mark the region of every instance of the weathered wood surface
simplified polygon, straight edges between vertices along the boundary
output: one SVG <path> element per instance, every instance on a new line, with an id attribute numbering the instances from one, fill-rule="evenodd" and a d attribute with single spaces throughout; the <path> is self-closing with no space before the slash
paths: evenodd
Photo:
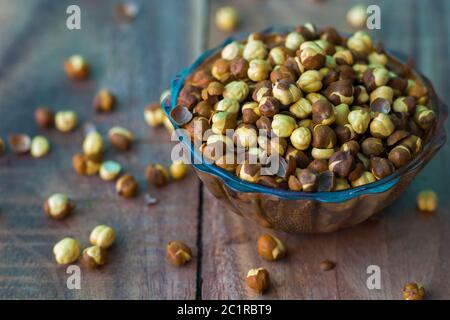
<path id="1" fill-rule="evenodd" d="M 39 160 L 11 155 L 0 158 L 0 299 L 32 298 L 131 299 L 257 298 L 245 288 L 243 280 L 248 269 L 257 266 L 267 266 L 273 282 L 272 289 L 262 298 L 325 299 L 399 299 L 401 287 L 408 281 L 419 281 L 429 290 L 428 298 L 450 298 L 450 253 L 447 247 L 450 240 L 450 211 L 446 191 L 450 189 L 449 146 L 445 146 L 396 203 L 381 214 L 379 219 L 369 221 L 354 228 L 323 236 L 298 236 L 276 233 L 287 245 L 289 252 L 287 259 L 276 263 L 263 262 L 256 254 L 256 238 L 266 230 L 224 209 L 207 190 L 203 190 L 192 172 L 186 180 L 159 189 L 148 189 L 161 201 L 154 207 L 145 207 L 143 196 L 147 189 L 142 172 L 149 161 L 169 163 L 171 145 L 165 129 L 148 129 L 142 118 L 142 110 L 147 103 L 157 99 L 173 74 L 190 63 L 204 48 L 218 45 L 227 35 L 214 27 L 213 14 L 220 5 L 230 3 L 239 9 L 243 21 L 240 31 L 260 30 L 271 25 L 294 25 L 309 21 L 322 25 L 334 25 L 343 31 L 352 31 L 345 23 L 345 13 L 354 1 L 325 0 L 319 3 L 308 1 L 211 1 L 201 0 L 179 1 L 139 1 L 139 15 L 132 24 L 118 24 L 114 15 L 114 2 L 75 1 L 82 7 L 82 31 L 68 31 L 65 25 L 67 1 L 2 1 L 0 6 L 0 137 L 5 138 L 9 132 L 43 133 L 49 137 L 53 146 L 51 155 Z M 374 34 L 389 48 L 411 54 L 419 69 L 433 81 L 441 97 L 450 101 L 448 85 L 450 71 L 449 48 L 450 22 L 446 17 L 450 12 L 449 1 L 382 1 L 382 29 Z M 114 185 L 95 178 L 77 177 L 69 165 L 72 155 L 79 151 L 83 135 L 81 127 L 76 133 L 64 135 L 55 131 L 43 132 L 34 127 L 32 112 L 37 105 L 48 105 L 56 109 L 72 108 L 80 114 L 82 123 L 93 122 L 103 134 L 114 124 L 131 128 L 138 138 L 132 151 L 121 154 L 108 149 L 107 158 L 118 160 L 140 180 L 141 196 L 136 200 L 123 200 L 114 195 Z M 109 264 L 100 270 L 89 271 L 82 269 L 82 290 L 67 290 L 65 269 L 54 264 L 51 248 L 63 236 L 74 236 L 86 246 L 90 230 L 99 223 L 111 224 L 118 232 L 118 242 L 111 251 Z M 42 201 L 52 192 L 66 192 L 76 201 L 78 208 L 70 218 L 59 222 L 46 219 L 41 210 Z M 74 53 L 82 53 L 93 64 L 93 76 L 88 82 L 74 83 L 66 79 L 61 67 L 63 59 Z M 192 246 L 195 257 L 193 262 L 181 269 L 172 268 L 164 260 L 164 244 L 171 239 L 181 239 Z M 118 110 L 110 115 L 94 115 L 90 106 L 92 96 L 99 87 L 108 87 L 119 96 Z M 415 211 L 414 201 L 417 191 L 430 186 L 440 194 L 440 209 L 429 217 Z M 382 290 L 368 290 L 366 286 L 368 265 L 380 265 L 382 277 Z M 337 268 L 324 274 L 317 265 L 324 259 L 336 260 Z"/>

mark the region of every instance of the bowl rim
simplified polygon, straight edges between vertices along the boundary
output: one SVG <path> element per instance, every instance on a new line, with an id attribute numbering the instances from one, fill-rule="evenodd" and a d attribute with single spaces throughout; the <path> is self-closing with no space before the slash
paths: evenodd
<path id="1" fill-rule="evenodd" d="M 438 97 L 430 80 L 425 76 L 416 70 L 412 70 L 414 75 L 425 84 L 429 92 L 431 102 L 437 117 L 436 125 L 423 147 L 422 152 L 408 164 L 387 177 L 368 184 L 339 191 L 315 192 L 306 192 L 272 188 L 242 180 L 235 175 L 213 164 L 204 161 L 202 156 L 189 138 L 175 129 L 183 129 L 170 117 L 170 112 L 177 104 L 177 99 L 184 82 L 197 68 L 231 42 L 244 40 L 252 32 L 244 32 L 230 36 L 216 47 L 205 51 L 188 67 L 184 69 L 172 78 L 170 93 L 170 97 L 166 97 L 162 104 L 163 109 L 173 126 L 178 139 L 188 150 L 192 158 L 196 159 L 199 163 L 192 163 L 195 169 L 205 173 L 210 174 L 223 181 L 224 184 L 238 192 L 253 193 L 260 193 L 290 200 L 316 200 L 322 202 L 342 202 L 366 194 L 374 194 L 384 192 L 395 186 L 400 180 L 401 176 L 425 165 L 445 143 L 447 138 L 444 123 L 448 115 L 448 108 L 442 100 Z M 259 32 L 263 34 L 278 33 L 286 33 L 293 30 L 293 26 L 284 26 L 280 27 L 269 27 Z M 406 64 L 406 55 L 395 51 L 386 50 L 389 56 L 396 58 L 399 62 Z"/>

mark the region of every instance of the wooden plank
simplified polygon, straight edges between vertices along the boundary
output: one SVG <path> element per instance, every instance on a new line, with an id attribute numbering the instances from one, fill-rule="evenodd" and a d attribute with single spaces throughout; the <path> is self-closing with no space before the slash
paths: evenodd
<path id="1" fill-rule="evenodd" d="M 251 268 L 262 266 L 268 268 L 273 284 L 272 289 L 261 298 L 275 299 L 401 299 L 401 289 L 405 283 L 413 281 L 421 282 L 429 292 L 428 298 L 444 299 L 450 297 L 450 291 L 448 278 L 450 254 L 446 249 L 450 227 L 450 210 L 445 190 L 450 188 L 450 179 L 447 160 L 450 150 L 448 143 L 438 155 L 417 178 L 396 203 L 382 212 L 378 219 L 372 219 L 356 227 L 326 235 L 314 236 L 294 236 L 274 231 L 287 245 L 289 254 L 286 260 L 273 263 L 263 261 L 256 253 L 256 238 L 267 230 L 226 210 L 206 189 L 204 195 L 203 247 L 202 274 L 203 280 L 202 297 L 206 299 L 250 299 L 258 297 L 246 288 L 244 280 L 247 271 Z M 375 37 L 382 40 L 388 48 L 412 54 L 417 60 L 418 67 L 436 83 L 437 91 L 448 101 L 449 92 L 445 90 L 449 79 L 448 26 L 444 17 L 449 4 L 439 0 L 431 7 L 420 1 L 382 1 L 381 5 L 382 19 L 382 29 L 375 33 Z M 323 1 L 318 4 L 294 1 L 214 1 L 211 10 L 210 48 L 218 44 L 227 36 L 214 26 L 213 15 L 219 6 L 230 3 L 238 9 L 243 21 L 240 31 L 256 31 L 272 25 L 294 25 L 310 21 L 320 25 L 335 25 L 339 30 L 348 31 L 352 30 L 345 24 L 345 13 L 354 1 Z M 432 188 L 438 192 L 441 201 L 438 213 L 428 216 L 415 211 L 415 196 L 422 188 Z M 370 290 L 365 286 L 368 275 L 366 271 L 369 265 L 378 265 L 381 270 L 381 290 Z M 327 272 L 320 271 L 319 264 L 322 259 L 336 260 L 337 266 L 335 270 Z"/>
<path id="2" fill-rule="evenodd" d="M 139 1 L 139 14 L 132 24 L 119 24 L 115 18 L 114 3 L 83 1 L 77 1 L 82 11 L 82 31 L 68 31 L 65 26 L 66 10 L 71 1 L 0 2 L 0 29 L 2 33 L 0 51 L 0 136 L 4 138 L 11 132 L 43 133 L 50 138 L 53 148 L 48 157 L 39 160 L 11 155 L 0 158 L 0 299 L 32 298 L 73 299 L 123 299 L 194 299 L 196 291 L 196 260 L 184 268 L 176 269 L 167 264 L 164 257 L 165 243 L 174 239 L 185 241 L 196 253 L 199 183 L 193 172 L 183 181 L 171 184 L 159 190 L 152 187 L 148 191 L 159 199 L 159 205 L 146 207 L 143 196 L 147 189 L 143 174 L 145 166 L 150 162 L 170 163 L 171 146 L 168 133 L 163 129 L 149 129 L 143 119 L 143 109 L 146 104 L 159 98 L 159 94 L 169 86 L 170 77 L 189 63 L 201 51 L 199 37 L 201 19 L 195 19 L 205 2 L 201 0 L 194 0 L 178 2 L 170 1 L 161 6 L 159 1 Z M 77 177 L 71 168 L 71 156 L 80 150 L 83 133 L 81 128 L 70 134 L 62 134 L 55 131 L 43 132 L 35 128 L 33 121 L 33 109 L 38 105 L 48 105 L 56 110 L 66 108 L 78 111 L 82 123 L 93 122 L 104 135 L 112 125 L 121 125 L 130 128 L 138 138 L 131 151 L 119 154 L 108 147 L 106 158 L 119 160 L 127 170 L 138 178 L 142 190 L 137 200 L 123 200 L 114 194 L 114 184 L 105 183 L 98 178 Z M 101 223 L 112 225 L 118 234 L 117 244 L 110 250 L 110 262 L 99 270 L 90 271 L 82 269 L 81 290 L 67 290 L 65 268 L 55 265 L 52 250 L 54 243 L 66 236 L 74 236 L 85 246 L 91 229 Z M 77 208 L 73 215 L 62 221 L 51 221 L 43 215 L 41 205 L 45 197 L 55 192 L 65 192 L 76 201 Z M 73 53 L 82 53 L 93 66 L 93 75 L 90 80 L 80 83 L 67 80 L 62 70 L 62 61 Z M 117 110 L 109 115 L 95 115 L 90 106 L 95 91 L 101 87 L 107 87 L 117 94 L 119 102 Z M 181 15 L 184 19 L 172 19 Z"/>
<path id="3" fill-rule="evenodd" d="M 391 263 L 397 266 L 391 274 L 391 280 L 395 286 L 399 287 L 409 279 L 416 279 L 429 288 L 429 299 L 447 299 L 450 295 L 450 282 L 447 275 L 450 270 L 450 254 L 445 248 L 449 240 L 450 220 L 449 213 L 450 209 L 447 194 L 450 187 L 450 173 L 448 169 L 448 159 L 450 152 L 448 142 L 439 153 L 418 176 L 414 182 L 401 199 L 396 209 L 402 212 L 401 220 L 397 221 L 395 216 L 390 220 L 387 229 L 390 235 L 388 251 Z M 432 81 L 440 97 L 448 102 L 449 94 L 446 84 L 449 80 L 449 58 L 448 37 L 443 36 L 445 10 L 440 10 L 446 1 L 436 1 L 433 6 L 427 7 L 422 1 L 415 1 L 416 18 L 409 22 L 413 33 L 417 34 L 417 38 L 411 37 L 414 44 L 414 54 L 418 68 Z M 412 202 L 419 191 L 426 188 L 433 188 L 440 196 L 440 209 L 431 217 L 415 212 L 411 207 Z M 396 232 L 400 232 L 402 236 L 399 240 Z M 447 120 L 447 133 L 450 127 Z"/>

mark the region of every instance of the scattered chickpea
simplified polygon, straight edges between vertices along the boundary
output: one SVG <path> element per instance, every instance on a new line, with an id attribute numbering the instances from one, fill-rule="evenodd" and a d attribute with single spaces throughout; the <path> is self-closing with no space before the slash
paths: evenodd
<path id="1" fill-rule="evenodd" d="M 66 110 L 64 111 L 60 111 L 56 113 L 55 118 L 55 125 L 58 130 L 62 132 L 69 132 L 73 130 L 76 127 L 78 120 L 77 114 L 72 111 Z"/>
<path id="2" fill-rule="evenodd" d="M 94 110 L 98 112 L 102 112 L 106 113 L 111 111 L 113 108 L 115 104 L 116 100 L 115 96 L 108 90 L 106 89 L 101 89 L 96 95 L 93 100 L 93 106 Z"/>
<path id="3" fill-rule="evenodd" d="M 83 250 L 80 260 L 82 264 L 88 268 L 96 268 L 105 264 L 107 259 L 107 251 L 104 249 L 96 245 L 94 245 Z"/>
<path id="4" fill-rule="evenodd" d="M 171 164 L 169 169 L 171 175 L 174 180 L 179 180 L 185 177 L 187 173 L 187 165 L 182 161 L 184 160 L 176 160 Z"/>
<path id="5" fill-rule="evenodd" d="M 77 80 L 82 80 L 86 79 L 89 75 L 90 69 L 89 65 L 85 59 L 80 55 L 73 55 L 66 60 L 64 64 L 64 69 L 67 75 L 70 79 Z"/>
<path id="6" fill-rule="evenodd" d="M 72 165 L 75 171 L 78 175 L 82 175 L 91 176 L 96 175 L 99 171 L 100 167 L 100 163 L 90 159 L 86 156 L 81 154 L 77 154 L 73 156 L 72 161 Z"/>
<path id="7" fill-rule="evenodd" d="M 99 171 L 99 174 L 102 180 L 109 181 L 115 180 L 118 176 L 122 170 L 122 166 L 117 162 L 113 161 L 106 161 L 101 164 Z"/>
<path id="8" fill-rule="evenodd" d="M 8 138 L 10 147 L 13 152 L 17 154 L 25 154 L 29 152 L 30 152 L 31 146 L 31 137 L 25 134 L 10 134 Z"/>
<path id="9" fill-rule="evenodd" d="M 31 143 L 31 147 L 30 152 L 33 157 L 38 158 L 45 156 L 49 152 L 50 148 L 50 144 L 47 138 L 43 136 L 37 136 L 35 137 L 34 137 Z"/>
<path id="10" fill-rule="evenodd" d="M 218 28 L 223 31 L 229 32 L 235 30 L 239 22 L 239 18 L 238 13 L 235 8 L 234 8 L 230 6 L 223 6 L 217 10 L 216 15 L 215 21 Z"/>
<path id="11" fill-rule="evenodd" d="M 278 260 L 284 257 L 286 253 L 285 247 L 281 240 L 274 236 L 269 234 L 264 234 L 258 238 L 257 247 L 259 255 L 265 259 L 271 261 Z"/>
<path id="12" fill-rule="evenodd" d="M 105 249 L 109 248 L 114 242 L 116 237 L 115 232 L 112 228 L 106 225 L 99 225 L 93 229 L 90 235 L 90 243 L 95 246 Z"/>
<path id="13" fill-rule="evenodd" d="M 130 175 L 124 175 L 117 180 L 116 185 L 116 190 L 117 194 L 125 198 L 132 198 L 136 196 L 137 194 L 138 188 L 138 184 L 134 177 Z"/>
<path id="14" fill-rule="evenodd" d="M 129 149 L 134 139 L 134 136 L 129 130 L 122 127 L 114 127 L 109 130 L 108 135 L 110 141 L 114 148 L 120 151 L 124 151 Z"/>
<path id="15" fill-rule="evenodd" d="M 420 284 L 416 283 L 409 283 L 404 286 L 404 287 L 402 291 L 402 296 L 404 300 L 423 300 L 425 296 L 425 289 Z"/>
<path id="16" fill-rule="evenodd" d="M 359 4 L 360 5 L 356 5 L 349 10 L 346 17 L 347 18 L 347 22 L 353 27 L 358 29 L 362 28 L 366 25 L 367 17 L 366 6 Z"/>
<path id="17" fill-rule="evenodd" d="M 139 12 L 139 5 L 133 2 L 129 1 L 129 2 L 118 3 L 115 7 L 116 14 L 119 21 L 125 23 L 130 23 L 135 19 Z"/>
<path id="18" fill-rule="evenodd" d="M 72 238 L 65 238 L 60 241 L 54 246 L 53 251 L 56 260 L 58 264 L 69 264 L 75 261 L 79 258 L 80 254 L 80 247 L 78 241 Z"/>
<path id="19" fill-rule="evenodd" d="M 335 263 L 329 260 L 324 260 L 320 262 L 320 269 L 323 271 L 328 271 L 334 269 L 335 265 Z"/>
<path id="20" fill-rule="evenodd" d="M 159 187 L 163 186 L 167 184 L 169 178 L 169 174 L 166 168 L 161 164 L 151 164 L 149 165 L 148 165 L 145 171 L 145 175 L 147 178 L 148 182 L 152 184 L 157 187 Z"/>
<path id="21" fill-rule="evenodd" d="M 2 138 L 0 138 L 0 156 L 2 156 L 4 154 L 5 150 L 5 144 Z"/>
<path id="22" fill-rule="evenodd" d="M 173 265 L 179 267 L 185 264 L 191 260 L 192 256 L 192 252 L 190 248 L 185 244 L 183 242 L 177 241 L 170 241 L 166 246 L 166 256 L 169 262 Z"/>
<path id="23" fill-rule="evenodd" d="M 438 198 L 435 192 L 431 190 L 422 190 L 417 196 L 417 205 L 419 209 L 420 210 L 426 212 L 432 212 L 436 210 L 438 203 Z"/>
<path id="24" fill-rule="evenodd" d="M 44 107 L 40 107 L 35 110 L 35 115 L 34 113 L 36 125 L 37 124 L 40 128 L 49 128 L 53 125 L 54 121 L 54 116 L 53 112 L 49 109 Z"/>
<path id="25" fill-rule="evenodd" d="M 97 161 L 101 159 L 103 154 L 104 144 L 101 134 L 96 131 L 91 131 L 91 132 L 87 134 L 83 142 L 83 151 L 85 156 L 92 160 Z"/>
<path id="26" fill-rule="evenodd" d="M 247 274 L 246 281 L 247 286 L 255 291 L 260 294 L 264 293 L 269 287 L 270 285 L 270 279 L 269 274 L 266 269 L 262 268 L 256 268 L 258 269 L 253 269 L 249 270 Z"/>
<path id="27" fill-rule="evenodd" d="M 161 125 L 164 124 L 164 121 L 166 117 L 164 112 L 161 107 L 161 106 L 158 102 L 154 102 L 145 107 L 144 112 L 144 117 L 148 125 L 152 127 L 156 127 Z"/>
<path id="28" fill-rule="evenodd" d="M 61 219 L 65 217 L 72 212 L 75 206 L 65 194 L 57 193 L 51 196 L 45 201 L 44 206 L 44 210 L 46 214 L 50 217 L 54 219 Z"/>

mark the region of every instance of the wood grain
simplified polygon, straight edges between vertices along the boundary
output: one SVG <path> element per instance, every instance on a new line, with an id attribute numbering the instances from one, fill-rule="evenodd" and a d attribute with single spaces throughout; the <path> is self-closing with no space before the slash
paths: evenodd
<path id="1" fill-rule="evenodd" d="M 0 3 L 0 28 L 5 34 L 0 43 L 0 136 L 4 137 L 11 132 L 25 132 L 31 135 L 39 133 L 50 137 L 53 151 L 46 158 L 38 160 L 9 154 L 0 160 L 0 298 L 65 299 L 191 299 L 195 298 L 197 270 L 196 261 L 179 270 L 167 265 L 164 256 L 165 243 L 174 239 L 185 241 L 196 251 L 199 198 L 199 182 L 192 172 L 184 181 L 171 184 L 159 190 L 150 187 L 149 192 L 159 199 L 159 205 L 146 207 L 143 196 L 148 191 L 143 175 L 145 166 L 150 162 L 170 163 L 171 139 L 165 129 L 149 129 L 143 119 L 143 109 L 146 104 L 159 98 L 159 94 L 169 86 L 171 76 L 188 64 L 202 49 L 198 40 L 199 27 L 190 21 L 198 15 L 202 1 L 167 2 L 163 7 L 158 1 L 139 1 L 139 15 L 132 24 L 119 24 L 115 16 L 114 2 L 78 1 L 82 12 L 82 30 L 68 31 L 65 25 L 65 10 L 71 1 L 21 1 Z M 137 200 L 124 200 L 114 194 L 114 184 L 104 182 L 97 178 L 77 177 L 71 168 L 71 156 L 80 151 L 83 134 L 82 125 L 89 121 L 96 125 L 99 131 L 104 134 L 114 125 L 122 125 L 132 130 L 138 138 L 132 150 L 125 153 L 117 153 L 109 147 L 105 157 L 122 162 L 126 171 L 134 174 L 138 179 L 142 191 Z M 67 290 L 65 268 L 55 265 L 52 250 L 54 243 L 66 236 L 74 236 L 85 246 L 91 229 L 101 223 L 110 225 L 118 232 L 117 244 L 110 250 L 110 261 L 103 269 L 91 271 L 82 269 L 82 290 Z M 80 115 L 81 125 L 75 133 L 61 134 L 54 130 L 46 132 L 36 129 L 33 120 L 33 111 L 37 105 L 46 105 L 56 109 L 73 109 Z M 45 198 L 55 192 L 65 192 L 76 202 L 77 208 L 73 215 L 62 221 L 51 221 L 44 216 L 41 207 Z M 62 70 L 62 64 L 65 58 L 74 53 L 83 54 L 92 65 L 93 75 L 88 81 L 77 83 L 67 80 Z M 109 115 L 97 115 L 92 112 L 91 103 L 95 90 L 105 86 L 117 95 L 119 102 L 117 110 Z M 179 15 L 185 19 L 172 19 Z"/>
<path id="2" fill-rule="evenodd" d="M 450 297 L 450 282 L 446 276 L 450 271 L 450 252 L 446 250 L 450 228 L 450 208 L 446 192 L 450 187 L 450 171 L 447 166 L 450 149 L 448 143 L 423 171 L 396 203 L 382 212 L 377 219 L 372 219 L 359 226 L 328 235 L 312 236 L 296 236 L 275 232 L 285 243 L 289 251 L 288 259 L 278 262 L 267 262 L 258 257 L 256 251 L 256 240 L 259 235 L 269 231 L 228 211 L 206 190 L 204 195 L 203 248 L 203 275 L 202 298 L 207 299 L 247 299 L 260 298 L 246 288 L 244 279 L 248 269 L 261 266 L 268 268 L 273 284 L 272 289 L 261 298 L 271 299 L 401 299 L 401 289 L 406 282 L 417 281 L 422 283 L 428 291 L 428 298 L 443 299 Z M 435 83 L 438 94 L 448 101 L 449 97 L 448 86 L 449 74 L 448 36 L 449 24 L 446 18 L 439 19 L 449 8 L 447 1 L 435 1 L 432 6 L 422 1 L 384 1 L 380 3 L 382 15 L 382 29 L 374 33 L 374 38 L 382 40 L 388 48 L 403 52 L 415 58 L 418 67 Z M 229 2 L 238 9 L 242 16 L 241 31 L 257 31 L 272 25 L 295 25 L 310 21 L 322 26 L 331 24 L 345 32 L 351 32 L 345 21 L 345 14 L 354 2 L 350 1 L 323 1 L 319 3 L 292 1 L 214 1 L 211 10 L 209 47 L 217 46 L 227 35 L 219 31 L 214 25 L 213 14 L 218 7 Z M 441 194 L 439 210 L 433 215 L 419 214 L 415 208 L 415 196 L 422 188 L 432 188 Z M 366 286 L 367 275 L 366 270 L 369 265 L 378 265 L 381 269 L 381 290 L 369 290 Z M 324 272 L 319 269 L 319 262 L 325 259 L 335 261 L 337 265 L 333 271 Z"/>

